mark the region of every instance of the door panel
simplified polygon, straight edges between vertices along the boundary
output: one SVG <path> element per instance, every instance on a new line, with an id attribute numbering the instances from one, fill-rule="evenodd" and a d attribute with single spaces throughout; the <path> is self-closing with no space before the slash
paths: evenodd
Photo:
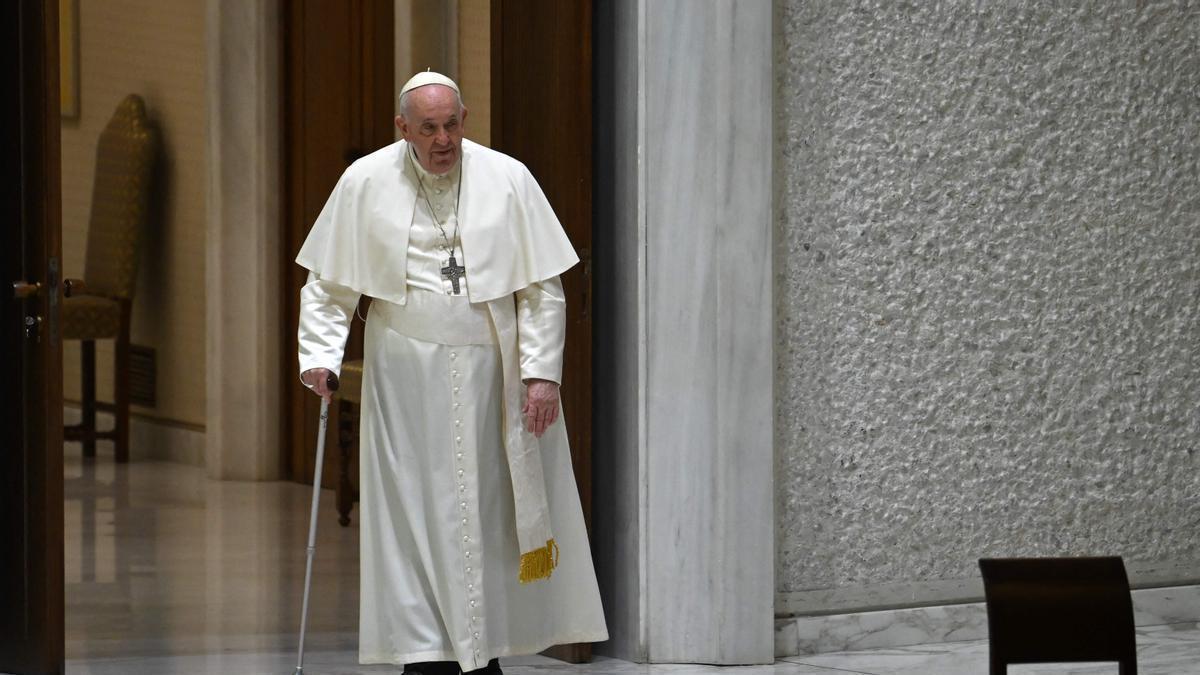
<path id="1" fill-rule="evenodd" d="M 591 260 L 592 240 L 592 3 L 588 0 L 492 0 L 492 146 L 524 162 L 537 179 L 579 255 L 581 263 L 561 276 L 567 299 L 567 338 L 561 395 L 575 473 L 586 522 L 591 521 L 592 383 Z M 590 659 L 590 645 L 567 645 L 547 652 L 552 656 L 574 662 Z"/>
<path id="2" fill-rule="evenodd" d="M 0 422 L 4 440 L 0 447 L 0 671 L 25 675 L 45 675 L 63 673 L 63 541 L 61 343 L 58 328 L 58 309 L 60 301 L 59 126 L 57 18 L 58 0 L 25 0 L 0 4 L 0 75 L 6 95 L 0 105 L 0 256 L 0 363 L 4 364 L 5 386 L 0 387 Z M 14 281 L 41 285 L 23 297 L 16 297 Z"/>
<path id="3" fill-rule="evenodd" d="M 283 316 L 284 428 L 283 432 L 285 475 L 298 482 L 311 482 L 315 459 L 315 440 L 319 419 L 319 399 L 303 387 L 296 376 L 298 297 L 308 272 L 293 262 L 308 232 L 344 169 L 356 158 L 393 142 L 394 91 L 393 0 L 349 0 L 343 3 L 326 0 L 299 0 L 284 3 L 285 90 L 283 111 L 285 135 L 285 217 L 283 225 Z M 355 321 L 345 359 L 362 358 L 361 322 Z M 323 484 L 332 489 L 338 476 L 335 466 L 339 453 L 326 453 Z M 331 406 L 329 429 L 338 430 L 338 406 Z"/>
<path id="4" fill-rule="evenodd" d="M 577 480 L 586 515 L 590 518 L 591 488 L 591 296 L 592 201 L 591 0 L 560 2 L 556 0 L 493 0 L 492 71 L 492 131 L 493 147 L 524 162 L 536 177 L 579 255 L 581 262 L 561 277 L 567 297 L 568 324 L 562 395 Z"/>

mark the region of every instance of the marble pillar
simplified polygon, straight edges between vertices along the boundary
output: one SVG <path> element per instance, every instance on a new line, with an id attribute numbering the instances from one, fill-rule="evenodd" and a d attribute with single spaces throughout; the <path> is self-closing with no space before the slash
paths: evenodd
<path id="1" fill-rule="evenodd" d="M 770 663 L 773 659 L 774 543 L 773 483 L 772 110 L 772 4 L 768 2 L 625 0 L 598 7 L 596 18 L 597 219 L 595 224 L 597 285 L 595 503 L 596 554 L 612 639 L 597 651 L 640 661 L 730 664 Z"/>
<path id="2" fill-rule="evenodd" d="M 209 478 L 268 481 L 279 477 L 280 390 L 279 239 L 280 124 L 279 111 L 279 7 L 277 3 L 209 0 L 207 13 L 208 71 L 208 216 L 206 252 L 207 328 L 207 413 L 205 461 Z"/>

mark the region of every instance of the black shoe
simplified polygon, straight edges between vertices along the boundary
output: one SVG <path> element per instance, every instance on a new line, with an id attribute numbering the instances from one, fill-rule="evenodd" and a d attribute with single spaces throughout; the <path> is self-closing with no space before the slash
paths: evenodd
<path id="1" fill-rule="evenodd" d="M 467 672 L 463 675 L 503 675 L 497 658 L 492 658 L 485 667 Z"/>
<path id="2" fill-rule="evenodd" d="M 460 675 L 461 671 L 457 662 L 447 661 L 434 661 L 432 662 L 421 662 L 405 664 L 403 670 L 404 675 Z"/>

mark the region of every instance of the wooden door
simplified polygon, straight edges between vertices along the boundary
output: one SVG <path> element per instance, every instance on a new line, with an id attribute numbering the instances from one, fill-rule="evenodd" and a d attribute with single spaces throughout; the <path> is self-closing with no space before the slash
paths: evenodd
<path id="1" fill-rule="evenodd" d="M 590 0 L 492 0 L 492 45 L 491 106 L 493 147 L 524 162 L 539 182 L 580 257 L 581 263 L 562 276 L 567 302 L 568 327 L 562 391 L 563 409 L 581 501 L 589 529 L 591 520 L 592 384 L 591 254 L 592 248 L 592 4 Z M 590 659 L 590 645 L 571 645 L 548 652 L 555 657 L 574 662 Z"/>
<path id="2" fill-rule="evenodd" d="M 283 287 L 282 291 L 283 321 L 284 420 L 282 457 L 285 475 L 299 482 L 311 482 L 315 460 L 315 444 L 319 415 L 319 399 L 304 388 L 296 376 L 298 297 L 308 273 L 293 261 L 312 225 L 341 174 L 355 159 L 394 141 L 394 51 L 393 0 L 298 0 L 284 3 L 284 91 L 282 111 L 285 134 L 284 159 Z M 362 323 L 356 320 L 345 358 L 362 358 Z M 326 452 L 323 486 L 335 486 L 337 452 Z M 336 444 L 337 406 L 331 406 L 327 448 Z"/>
<path id="3" fill-rule="evenodd" d="M 6 381 L 0 388 L 0 423 L 4 440 L 0 447 L 0 672 L 28 675 L 60 674 L 64 669 L 64 623 L 62 375 L 58 315 L 61 299 L 60 180 L 57 0 L 24 0 L 0 3 L 0 84 L 5 92 L 0 114 L 0 271 L 0 350 Z"/>

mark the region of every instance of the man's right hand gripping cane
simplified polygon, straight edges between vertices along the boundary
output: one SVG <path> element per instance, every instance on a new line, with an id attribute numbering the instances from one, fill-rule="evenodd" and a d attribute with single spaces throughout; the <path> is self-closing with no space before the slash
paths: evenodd
<path id="1" fill-rule="evenodd" d="M 325 368 L 314 368 L 306 371 L 300 376 L 303 384 L 327 402 L 331 400 L 333 392 L 337 390 L 337 380 L 332 371 Z"/>

